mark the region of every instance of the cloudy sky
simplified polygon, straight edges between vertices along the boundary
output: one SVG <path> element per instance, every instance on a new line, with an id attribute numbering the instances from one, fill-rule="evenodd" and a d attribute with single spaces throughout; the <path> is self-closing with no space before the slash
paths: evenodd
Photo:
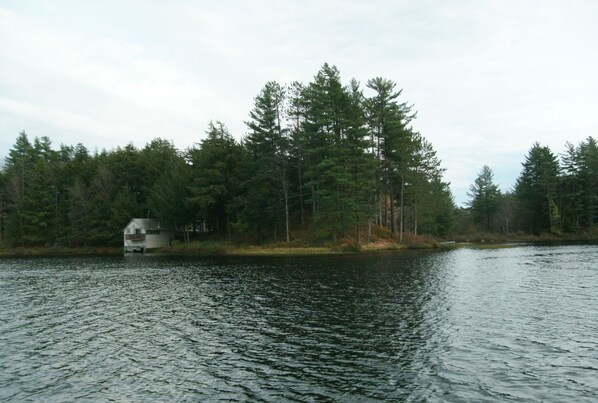
<path id="1" fill-rule="evenodd" d="M 431 141 L 441 159 L 458 205 L 467 200 L 466 191 L 484 164 L 491 166 L 502 189 L 512 188 L 526 153 L 535 140 L 560 154 L 566 141 L 577 143 L 589 136 L 598 136 L 598 23 L 598 1 L 559 1 L 407 0 L 196 1 L 188 0 L 50 1 L 0 0 L 0 156 L 5 156 L 22 129 L 31 136 L 49 136 L 55 145 L 82 143 L 91 150 L 133 143 L 140 148 L 156 136 L 171 140 L 181 150 L 201 140 L 209 120 L 222 120 L 237 139 L 247 132 L 243 123 L 259 90 L 268 80 L 309 82 L 325 61 L 338 67 L 345 83 L 354 77 L 363 83 L 376 76 L 392 79 L 403 92 L 403 100 L 415 105 L 419 115 L 413 126 Z"/>

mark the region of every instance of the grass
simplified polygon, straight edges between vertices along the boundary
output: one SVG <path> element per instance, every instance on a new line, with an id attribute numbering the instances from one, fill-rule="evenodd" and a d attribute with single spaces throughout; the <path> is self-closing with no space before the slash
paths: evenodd
<path id="1" fill-rule="evenodd" d="M 328 241 L 324 242 L 317 242 L 311 239 L 297 238 L 289 243 L 283 242 L 271 242 L 259 245 L 246 244 L 217 240 L 194 241 L 187 243 L 176 242 L 170 247 L 161 249 L 157 253 L 177 255 L 235 255 L 240 256 L 263 255 L 311 255 L 334 254 L 348 254 L 365 252 L 388 251 L 402 251 L 410 249 L 430 249 L 439 247 L 438 242 L 432 238 L 411 236 L 406 236 L 406 241 L 402 244 L 395 241 L 387 230 L 379 228 L 372 232 L 371 242 L 358 243 L 355 238 L 349 237 L 343 238 L 335 242 Z"/>
<path id="2" fill-rule="evenodd" d="M 77 255 L 119 255 L 123 253 L 122 247 L 113 247 L 109 246 L 99 247 L 10 247 L 2 246 L 0 249 L 0 256 L 4 257 L 27 256 L 54 256 Z"/>
<path id="3" fill-rule="evenodd" d="M 327 254 L 337 254 L 343 252 L 326 246 L 289 246 L 285 244 L 275 243 L 264 245 L 246 245 L 236 244 L 225 241 L 212 241 L 196 241 L 188 243 L 174 243 L 171 247 L 159 249 L 158 253 L 164 254 L 183 255 L 235 255 L 239 256 L 248 255 L 304 255 Z"/>
<path id="4" fill-rule="evenodd" d="M 568 233 L 561 235 L 550 233 L 544 233 L 535 235 L 518 232 L 513 234 L 479 233 L 462 234 L 455 236 L 456 243 L 473 243 L 482 244 L 505 243 L 534 243 L 551 242 L 574 241 L 587 241 L 598 240 L 598 230 L 592 229 L 577 233 Z"/>
<path id="5" fill-rule="evenodd" d="M 409 249 L 407 245 L 397 243 L 393 241 L 385 240 L 376 240 L 378 241 L 368 243 L 361 245 L 361 251 L 368 252 L 374 251 L 395 250 L 404 250 Z"/>
<path id="6" fill-rule="evenodd" d="M 519 233 L 508 236 L 503 234 L 475 233 L 456 236 L 452 243 L 443 243 L 429 236 L 420 236 L 404 233 L 403 243 L 396 242 L 388 229 L 373 226 L 370 243 L 358 243 L 354 237 L 347 237 L 334 242 L 315 239 L 309 231 L 295 232 L 290 243 L 273 241 L 258 245 L 253 244 L 212 239 L 183 243 L 176 240 L 172 246 L 157 251 L 157 253 L 168 255 L 218 255 L 251 256 L 286 255 L 290 256 L 364 253 L 380 251 L 424 250 L 466 247 L 472 248 L 495 249 L 509 247 L 524 243 L 591 241 L 598 239 L 598 226 L 580 233 L 561 236 L 552 234 L 530 235 Z M 123 251 L 122 247 L 10 247 L 0 243 L 0 257 L 23 256 L 97 255 L 121 255 Z M 367 232 L 365 226 L 361 233 Z"/>

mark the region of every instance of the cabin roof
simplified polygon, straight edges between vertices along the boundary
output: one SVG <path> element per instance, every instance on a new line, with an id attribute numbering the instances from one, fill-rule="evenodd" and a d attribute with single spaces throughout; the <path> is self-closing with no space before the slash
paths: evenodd
<path id="1" fill-rule="evenodd" d="M 157 219 L 141 218 L 134 218 L 125 226 L 124 230 L 125 229 L 129 227 L 134 223 L 135 224 L 141 228 L 148 229 L 160 229 L 159 221 Z"/>

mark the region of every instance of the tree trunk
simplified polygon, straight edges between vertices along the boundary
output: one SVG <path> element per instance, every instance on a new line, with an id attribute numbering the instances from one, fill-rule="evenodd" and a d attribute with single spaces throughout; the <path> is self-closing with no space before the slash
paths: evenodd
<path id="1" fill-rule="evenodd" d="M 359 217 L 357 217 L 357 240 L 358 244 L 361 244 L 361 235 L 360 226 Z"/>
<path id="2" fill-rule="evenodd" d="M 378 225 L 383 226 L 385 226 L 385 223 L 383 223 L 383 202 L 382 191 L 381 188 L 378 194 Z"/>
<path id="3" fill-rule="evenodd" d="M 382 204 L 383 210 L 382 221 L 381 225 L 386 228 L 389 228 L 388 211 L 388 196 L 387 194 L 383 194 L 383 200 Z"/>
<path id="4" fill-rule="evenodd" d="M 418 214 L 417 203 L 415 203 L 414 206 L 414 235 L 418 236 Z"/>
<path id="5" fill-rule="evenodd" d="M 402 243 L 403 242 L 404 224 L 404 177 L 405 176 L 401 175 L 401 179 L 400 200 L 400 225 L 399 238 L 399 242 Z"/>
<path id="6" fill-rule="evenodd" d="M 370 215 L 372 212 L 372 200 L 371 195 L 368 199 L 368 207 L 367 212 L 368 210 L 367 225 L 367 241 L 368 243 L 371 242 L 371 233 L 372 219 Z"/>
<path id="7" fill-rule="evenodd" d="M 390 185 L 390 190 L 389 194 L 390 200 L 390 217 L 391 221 L 390 225 L 391 229 L 391 232 L 396 239 L 397 234 L 396 221 L 395 213 L 394 194 L 394 189 L 392 183 Z"/>
<path id="8" fill-rule="evenodd" d="M 227 234 L 227 238 L 230 243 L 231 240 L 231 228 L 229 216 L 230 215 L 226 214 L 226 220 Z"/>
<path id="9" fill-rule="evenodd" d="M 316 204 L 315 195 L 315 190 L 313 186 L 311 187 L 312 203 L 312 219 L 315 220 L 317 208 Z"/>
<path id="10" fill-rule="evenodd" d="M 289 243 L 290 241 L 290 230 L 289 213 L 288 202 L 288 198 L 285 197 L 285 205 L 286 233 L 286 242 Z"/>
<path id="11" fill-rule="evenodd" d="M 290 241 L 290 228 L 289 215 L 288 194 L 288 185 L 284 177 L 282 182 L 284 195 L 285 209 L 285 216 L 286 238 L 286 242 L 289 243 Z"/>
<path id="12" fill-rule="evenodd" d="M 304 217 L 304 207 L 303 202 L 304 204 L 303 195 L 302 175 L 301 170 L 301 164 L 299 161 L 297 165 L 298 169 L 299 190 L 300 207 L 300 211 L 301 225 L 305 224 Z"/>

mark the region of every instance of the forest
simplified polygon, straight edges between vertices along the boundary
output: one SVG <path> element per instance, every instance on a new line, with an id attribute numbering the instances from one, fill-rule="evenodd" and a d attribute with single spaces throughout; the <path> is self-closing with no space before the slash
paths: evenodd
<path id="1" fill-rule="evenodd" d="M 461 222 L 457 226 L 461 232 L 481 231 L 482 232 L 511 234 L 516 232 L 528 234 L 551 234 L 559 236 L 566 234 L 578 234 L 585 238 L 596 238 L 598 219 L 598 144 L 592 136 L 575 145 L 567 141 L 563 154 L 556 155 L 547 147 L 535 142 L 528 152 L 522 164 L 522 170 L 512 190 L 502 193 L 494 182 L 493 170 L 487 166 L 483 166 L 474 183 L 470 186 L 468 208 L 460 213 Z"/>
<path id="2" fill-rule="evenodd" d="M 591 138 L 576 146 L 569 144 L 561 161 L 547 148 L 534 143 L 527 156 L 513 192 L 501 193 L 494 181 L 492 170 L 485 165 L 470 190 L 468 208 L 456 208 L 440 160 L 430 142 L 413 128 L 414 106 L 403 100 L 395 82 L 381 77 L 368 80 L 363 88 L 354 78 L 344 85 L 337 68 L 324 63 L 311 82 L 282 85 L 274 81 L 266 83 L 256 97 L 246 123 L 247 133 L 237 141 L 222 122 L 209 122 L 206 131 L 191 148 L 179 151 L 171 141 L 157 137 L 140 149 L 130 144 L 115 149 L 90 152 L 83 144 L 54 146 L 48 136 L 30 138 L 25 131 L 19 133 L 0 171 L 0 233 L 3 244 L 10 246 L 59 246 L 121 245 L 123 227 L 134 217 L 158 218 L 163 228 L 172 228 L 180 242 L 207 237 L 246 243 L 291 242 L 298 238 L 314 244 L 350 238 L 359 244 L 371 241 L 372 231 L 383 231 L 398 242 L 422 234 L 448 239 L 459 231 L 550 233 L 574 232 L 592 227 L 596 221 L 598 189 L 598 154 L 595 140 Z"/>

